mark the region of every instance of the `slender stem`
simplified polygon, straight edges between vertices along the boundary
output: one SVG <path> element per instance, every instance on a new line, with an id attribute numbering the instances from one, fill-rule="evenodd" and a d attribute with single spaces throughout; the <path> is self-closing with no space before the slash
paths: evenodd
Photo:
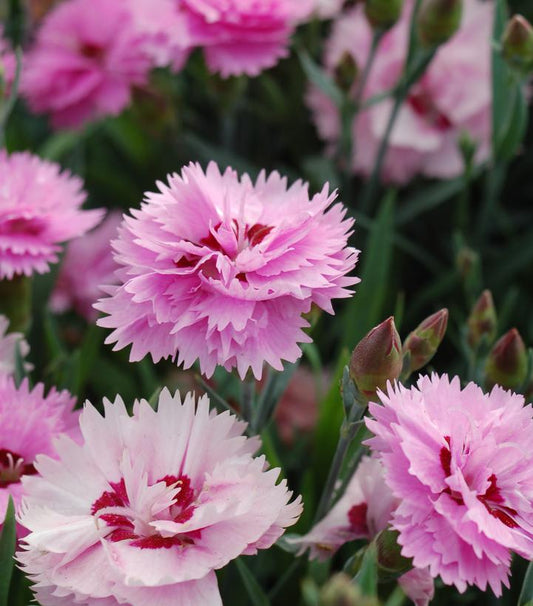
<path id="1" fill-rule="evenodd" d="M 11 88 L 9 96 L 0 109 L 0 148 L 5 147 L 5 128 L 7 120 L 14 107 L 17 98 L 20 79 L 22 66 L 22 52 L 20 48 L 17 48 L 15 53 L 16 57 L 16 67 L 14 79 L 11 85 Z"/>
<path id="2" fill-rule="evenodd" d="M 498 205 L 498 201 L 504 181 L 507 165 L 505 162 L 501 162 L 488 169 L 486 178 L 484 204 L 481 211 L 478 223 L 478 230 L 477 234 L 478 246 L 481 246 L 489 233 L 491 223 Z"/>
<path id="3" fill-rule="evenodd" d="M 274 599 L 285 585 L 296 572 L 301 565 L 302 565 L 304 560 L 302 558 L 298 558 L 292 562 L 292 563 L 286 570 L 276 583 L 273 588 L 269 591 L 268 596 L 270 600 Z"/>
<path id="4" fill-rule="evenodd" d="M 241 385 L 242 390 L 241 393 L 241 412 L 242 416 L 250 425 L 251 429 L 253 429 L 252 424 L 254 415 L 255 389 L 255 381 L 254 376 L 248 373 Z"/>
<path id="5" fill-rule="evenodd" d="M 358 430 L 360 420 L 366 409 L 366 402 L 363 406 L 360 402 L 355 401 L 352 406 L 348 418 L 343 421 L 340 432 L 340 436 L 326 482 L 315 516 L 314 523 L 318 522 L 327 513 L 334 496 L 336 483 L 339 478 L 347 451 Z"/>

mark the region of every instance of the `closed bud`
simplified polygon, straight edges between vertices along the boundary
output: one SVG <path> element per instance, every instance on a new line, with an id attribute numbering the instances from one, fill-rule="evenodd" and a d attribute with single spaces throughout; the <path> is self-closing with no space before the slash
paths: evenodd
<path id="1" fill-rule="evenodd" d="M 503 56 L 510 66 L 518 71 L 521 75 L 527 75 L 533 71 L 533 27 L 522 15 L 514 15 L 507 24 L 502 37 L 502 50 Z"/>
<path id="2" fill-rule="evenodd" d="M 371 330 L 358 344 L 353 351 L 350 361 L 350 375 L 360 392 L 368 399 L 374 398 L 378 389 L 384 390 L 388 381 L 392 381 L 398 378 L 402 369 L 402 350 L 401 341 L 394 322 L 394 318 L 392 316 Z"/>
<path id="3" fill-rule="evenodd" d="M 446 42 L 453 36 L 460 26 L 462 14 L 463 0 L 423 0 L 418 17 L 417 23 L 420 40 L 423 45 L 427 47 L 436 47 Z"/>
<path id="4" fill-rule="evenodd" d="M 442 309 L 427 318 L 413 331 L 408 336 L 403 345 L 403 350 L 404 356 L 408 351 L 410 355 L 410 361 L 409 374 L 423 367 L 429 362 L 436 352 L 443 338 L 446 331 L 448 318 L 448 309 Z"/>
<path id="5" fill-rule="evenodd" d="M 485 365 L 485 385 L 489 389 L 497 384 L 506 389 L 519 389 L 523 384 L 526 378 L 528 364 L 526 347 L 518 331 L 514 328 L 503 335 L 495 344 L 490 352 Z"/>
<path id="6" fill-rule="evenodd" d="M 462 247 L 458 252 L 456 256 L 456 263 L 457 269 L 463 280 L 467 281 L 472 275 L 479 263 L 479 255 L 473 250 L 467 247 Z"/>
<path id="7" fill-rule="evenodd" d="M 336 84 L 344 91 L 349 91 L 358 76 L 358 66 L 352 54 L 346 51 L 343 54 L 341 58 L 335 67 L 334 76 Z"/>
<path id="8" fill-rule="evenodd" d="M 496 312 L 491 292 L 489 290 L 485 290 L 478 299 L 473 308 L 467 321 L 468 328 L 467 339 L 469 344 L 472 349 L 476 349 L 480 343 L 484 336 L 488 344 L 494 340 L 496 335 L 497 325 L 497 321 Z"/>
<path id="9" fill-rule="evenodd" d="M 403 6 L 403 0 L 365 0 L 365 14 L 369 22 L 374 29 L 386 30 L 391 28 L 398 20 L 401 14 Z"/>
<path id="10" fill-rule="evenodd" d="M 338 573 L 331 577 L 322 589 L 319 602 L 320 606 L 379 606 L 378 600 L 372 597 L 364 596 L 359 588 L 353 581 L 351 577 L 344 573 Z"/>
<path id="11" fill-rule="evenodd" d="M 412 559 L 404 557 L 401 553 L 401 547 L 398 542 L 399 533 L 395 530 L 387 529 L 380 532 L 374 540 L 376 546 L 377 554 L 378 573 L 380 580 L 387 581 L 396 578 L 400 576 L 412 568 Z"/>

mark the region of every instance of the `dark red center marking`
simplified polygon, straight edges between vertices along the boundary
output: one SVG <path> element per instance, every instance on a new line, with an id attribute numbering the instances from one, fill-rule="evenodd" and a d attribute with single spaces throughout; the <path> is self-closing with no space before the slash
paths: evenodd
<path id="1" fill-rule="evenodd" d="M 409 95 L 407 101 L 412 110 L 419 116 L 437 129 L 443 131 L 447 130 L 453 125 L 446 115 L 441 112 L 436 106 L 429 93 L 420 88 Z"/>
<path id="2" fill-rule="evenodd" d="M 23 475 L 33 475 L 37 473 L 33 463 L 26 463 L 22 456 L 12 451 L 4 449 L 0 449 L 0 488 L 5 488 L 11 484 L 18 483 Z"/>
<path id="3" fill-rule="evenodd" d="M 477 498 L 486 508 L 489 513 L 510 528 L 516 528 L 518 525 L 511 516 L 517 516 L 517 511 L 504 505 L 504 499 L 501 494 L 495 474 L 492 474 L 489 478 L 489 486 L 483 495 L 478 495 Z M 440 453 L 440 462 L 446 478 L 451 475 L 451 460 L 450 437 L 444 436 L 449 447 L 442 447 Z M 441 492 L 449 495 L 456 502 L 460 505 L 464 505 L 464 501 L 461 495 L 448 487 Z"/>
<path id="4" fill-rule="evenodd" d="M 168 549 L 177 545 L 192 545 L 201 535 L 201 531 L 194 531 L 170 537 L 163 537 L 157 534 L 148 536 L 136 535 L 134 522 L 131 516 L 131 512 L 127 510 L 130 504 L 123 478 L 119 483 L 110 483 L 111 490 L 103 492 L 101 496 L 91 505 L 91 513 L 107 524 L 110 528 L 110 533 L 105 537 L 112 542 L 117 542 L 127 540 L 131 541 L 130 545 L 144 549 L 158 549 L 163 548 Z M 195 494 L 188 476 L 184 475 L 180 476 L 168 475 L 157 481 L 163 481 L 168 486 L 180 488 L 169 510 L 172 520 L 178 523 L 183 523 L 192 517 L 195 508 L 194 503 Z M 124 508 L 124 514 L 115 511 L 107 513 L 104 511 L 109 508 Z"/>

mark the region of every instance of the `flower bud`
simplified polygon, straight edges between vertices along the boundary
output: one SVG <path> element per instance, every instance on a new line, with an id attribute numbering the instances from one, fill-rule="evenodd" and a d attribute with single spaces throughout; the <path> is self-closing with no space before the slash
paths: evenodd
<path id="1" fill-rule="evenodd" d="M 497 322 L 496 312 L 491 292 L 485 289 L 473 307 L 467 322 L 468 328 L 467 339 L 469 344 L 472 349 L 476 349 L 485 335 L 488 344 L 492 342 L 496 336 Z"/>
<path id="2" fill-rule="evenodd" d="M 456 259 L 456 267 L 463 281 L 467 281 L 472 277 L 475 270 L 479 263 L 479 255 L 473 250 L 465 246 L 457 252 Z"/>
<path id="3" fill-rule="evenodd" d="M 401 341 L 394 322 L 394 318 L 392 316 L 371 330 L 358 344 L 353 351 L 349 364 L 350 375 L 360 392 L 368 399 L 375 397 L 377 389 L 384 390 L 388 381 L 392 381 L 398 378 L 402 369 L 402 350 Z"/>
<path id="4" fill-rule="evenodd" d="M 403 6 L 403 0 L 365 0 L 365 14 L 369 22 L 374 29 L 386 30 L 391 28 L 398 20 L 401 14 Z"/>
<path id="5" fill-rule="evenodd" d="M 418 17 L 417 23 L 420 40 L 423 45 L 427 47 L 435 47 L 444 43 L 452 37 L 459 28 L 461 21 L 463 4 L 462 0 L 423 0 Z"/>
<path id="6" fill-rule="evenodd" d="M 528 363 L 526 347 L 518 331 L 514 328 L 503 335 L 495 344 L 490 352 L 485 365 L 485 384 L 488 389 L 492 388 L 496 384 L 506 389 L 511 389 L 515 390 L 520 388 L 526 379 Z"/>
<path id="7" fill-rule="evenodd" d="M 398 577 L 412 568 L 412 559 L 404 557 L 401 553 L 401 547 L 398 542 L 399 533 L 395 530 L 387 529 L 380 532 L 374 540 L 376 545 L 377 555 L 378 573 L 380 580 L 385 581 Z"/>
<path id="8" fill-rule="evenodd" d="M 514 15 L 507 24 L 502 37 L 502 52 L 503 56 L 510 66 L 525 76 L 533 70 L 533 27 L 522 15 Z"/>
<path id="9" fill-rule="evenodd" d="M 413 331 L 408 336 L 403 345 L 403 350 L 404 356 L 408 351 L 410 355 L 410 361 L 409 374 L 412 372 L 421 368 L 429 362 L 436 352 L 443 338 L 446 331 L 448 318 L 448 309 L 442 309 L 427 318 Z"/>
<path id="10" fill-rule="evenodd" d="M 331 577 L 322 589 L 319 602 L 320 606 L 378 606 L 379 604 L 376 598 L 364 596 L 359 588 L 353 581 L 351 577 L 344 573 L 338 573 Z"/>
<path id="11" fill-rule="evenodd" d="M 349 91 L 358 76 L 358 66 L 352 54 L 346 51 L 343 54 L 336 66 L 334 72 L 335 83 L 344 91 Z"/>

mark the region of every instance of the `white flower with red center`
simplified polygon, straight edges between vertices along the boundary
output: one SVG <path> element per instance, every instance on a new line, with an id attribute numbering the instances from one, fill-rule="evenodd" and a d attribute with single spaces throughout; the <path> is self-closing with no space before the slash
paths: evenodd
<path id="1" fill-rule="evenodd" d="M 36 461 L 36 468 L 40 475 L 24 479 L 26 497 L 21 522 L 31 530 L 18 557 L 28 575 L 35 583 L 36 596 L 42 606 L 54 606 L 73 602 L 90 606 L 115 604 L 173 606 L 180 604 L 221 605 L 214 571 L 242 554 L 255 554 L 257 549 L 270 547 L 290 524 L 294 524 L 301 512 L 301 498 L 289 503 L 291 495 L 284 481 L 277 483 L 279 469 L 266 470 L 264 457 L 253 457 L 259 441 L 242 435 L 246 425 L 228 414 L 210 412 L 207 397 L 200 398 L 197 407 L 190 393 L 182 404 L 178 393 L 173 397 L 165 389 L 160 396 L 157 413 L 145 401 L 135 402 L 131 417 L 119 397 L 114 403 L 104 402 L 105 418 L 88 403 L 79 420 L 85 442 L 81 446 L 65 438 L 57 443 L 58 461 L 43 456 Z"/>

